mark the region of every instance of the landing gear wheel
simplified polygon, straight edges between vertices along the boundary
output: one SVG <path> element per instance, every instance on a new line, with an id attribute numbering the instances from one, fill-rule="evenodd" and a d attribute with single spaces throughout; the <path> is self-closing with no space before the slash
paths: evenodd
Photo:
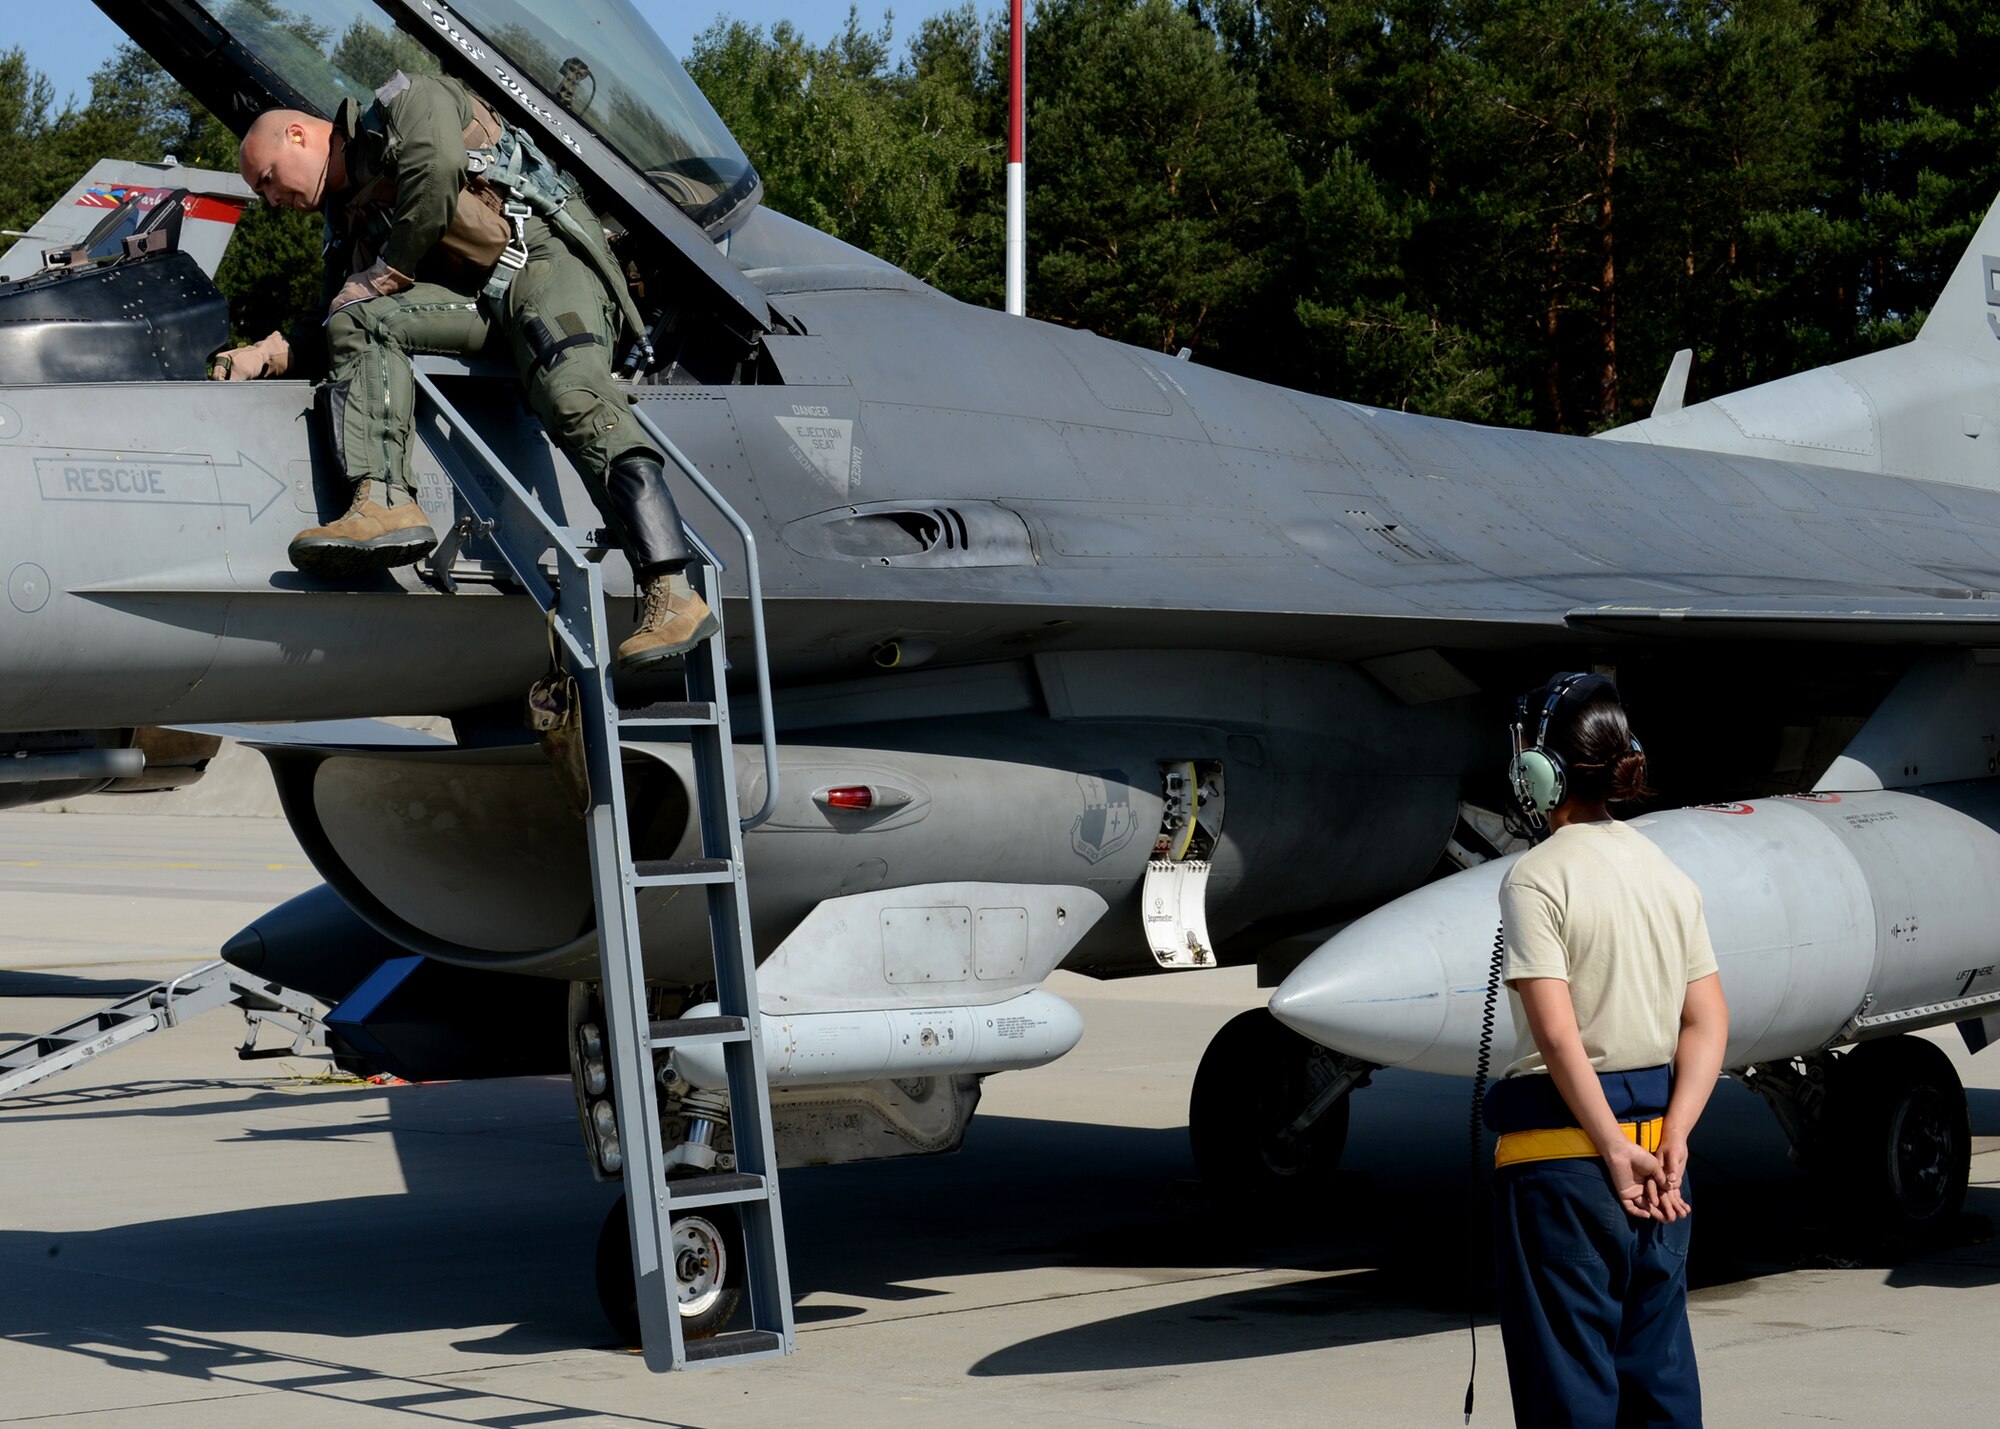
<path id="1" fill-rule="evenodd" d="M 1195 1076 L 1189 1108 L 1189 1135 L 1194 1158 L 1203 1180 L 1219 1192 L 1242 1197 L 1296 1199 L 1327 1191 L 1344 1149 L 1350 1116 L 1349 1097 L 1343 1096 L 1301 1133 L 1287 1140 L 1281 1135 L 1339 1072 L 1337 1056 L 1281 1023 L 1264 1007 L 1240 1013 L 1217 1033 L 1202 1057 Z"/>
<path id="2" fill-rule="evenodd" d="M 666 1261 L 675 1278 L 684 1339 L 706 1338 L 719 1332 L 732 1316 L 741 1297 L 745 1263 L 741 1227 L 734 1206 L 714 1206 L 673 1217 Z M 621 1343 L 637 1347 L 642 1341 L 633 1276 L 630 1231 L 625 1199 L 622 1195 L 609 1211 L 600 1232 L 596 1249 L 596 1285 L 601 1307 Z"/>
<path id="3" fill-rule="evenodd" d="M 1932 1043 L 1916 1037 L 1898 1036 L 1861 1044 L 1839 1059 L 1831 1070 L 1822 1136 L 1833 1189 L 1845 1212 L 1872 1235 L 1924 1242 L 1946 1234 L 1960 1216 L 1969 1181 L 1970 1136 L 1967 1103 L 1961 1082 L 1948 1057 Z"/>

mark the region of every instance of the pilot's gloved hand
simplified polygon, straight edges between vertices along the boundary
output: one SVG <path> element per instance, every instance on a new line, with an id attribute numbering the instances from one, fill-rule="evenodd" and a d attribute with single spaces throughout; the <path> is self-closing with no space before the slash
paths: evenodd
<path id="1" fill-rule="evenodd" d="M 413 279 L 388 265 L 385 260 L 379 260 L 368 268 L 351 275 L 336 294 L 328 309 L 328 316 L 353 303 L 380 296 L 388 296 L 405 290 L 413 285 Z"/>
<path id="2" fill-rule="evenodd" d="M 282 377 L 289 368 L 290 344 L 281 332 L 274 331 L 256 343 L 220 354 L 211 360 L 209 379 L 235 381 Z"/>

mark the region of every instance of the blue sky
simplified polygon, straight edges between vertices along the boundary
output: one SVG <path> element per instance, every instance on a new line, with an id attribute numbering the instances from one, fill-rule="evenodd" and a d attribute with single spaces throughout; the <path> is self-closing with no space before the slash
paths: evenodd
<path id="1" fill-rule="evenodd" d="M 0 27 L 0 46 L 24 48 L 31 64 L 48 75 L 55 87 L 58 105 L 72 92 L 80 103 L 88 99 L 90 73 L 102 64 L 125 37 L 97 6 L 84 0 L 49 0 L 32 4 L 17 2 L 7 5 L 6 24 Z M 824 42 L 842 29 L 849 9 L 848 0 L 737 0 L 728 6 L 709 0 L 633 0 L 677 55 L 685 55 L 694 37 L 722 13 L 766 27 L 787 18 L 809 39 Z M 899 47 L 924 17 L 951 7 L 949 0 L 909 0 L 896 10 L 894 26 Z M 857 4 L 863 25 L 877 27 L 891 6 L 877 2 Z M 982 0 L 982 12 L 994 8 L 999 0 Z"/>

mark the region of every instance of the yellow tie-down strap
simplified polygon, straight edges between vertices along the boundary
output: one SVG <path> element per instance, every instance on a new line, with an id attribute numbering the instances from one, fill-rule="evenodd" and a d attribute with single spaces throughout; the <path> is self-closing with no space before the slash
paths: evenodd
<path id="1" fill-rule="evenodd" d="M 1598 1154 L 1587 1133 L 1578 1126 L 1526 1130 L 1504 1133 L 1498 1138 L 1495 1155 L 1496 1168 L 1527 1162 L 1555 1159 L 1594 1157 Z M 1664 1117 L 1658 1117 L 1640 1122 L 1622 1122 L 1618 1124 L 1626 1137 L 1649 1152 L 1657 1153 L 1662 1142 Z"/>

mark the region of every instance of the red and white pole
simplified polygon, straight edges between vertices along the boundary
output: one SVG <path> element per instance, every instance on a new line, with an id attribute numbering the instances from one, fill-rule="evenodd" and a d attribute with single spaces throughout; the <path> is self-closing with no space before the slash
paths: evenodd
<path id="1" fill-rule="evenodd" d="M 1006 172 L 1007 200 L 1005 239 L 1005 309 L 1011 315 L 1025 315 L 1025 234 L 1024 100 L 1025 44 L 1023 16 L 1024 0 L 1011 0 L 1009 134 L 1009 155 Z"/>

